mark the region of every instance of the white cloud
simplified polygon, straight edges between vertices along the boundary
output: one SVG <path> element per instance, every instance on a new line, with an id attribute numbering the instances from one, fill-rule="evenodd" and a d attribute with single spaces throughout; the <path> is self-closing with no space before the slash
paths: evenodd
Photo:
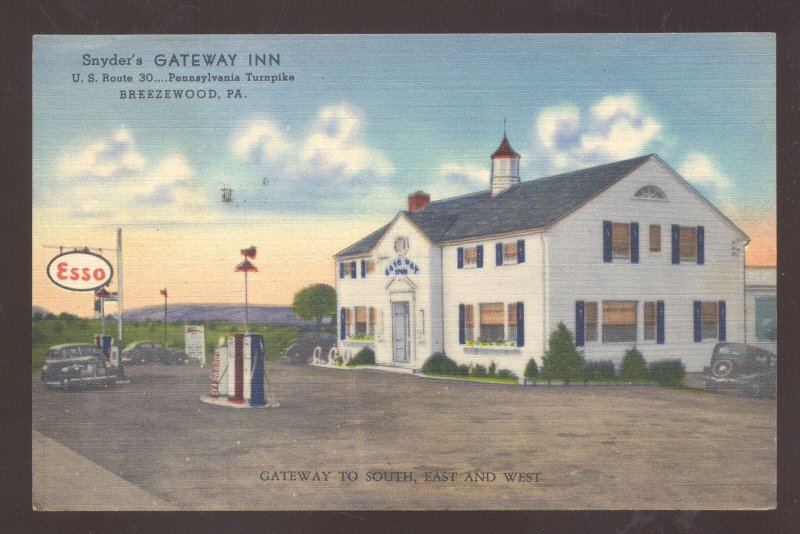
<path id="1" fill-rule="evenodd" d="M 436 174 L 436 179 L 424 189 L 435 199 L 440 199 L 489 189 L 490 172 L 488 167 L 479 167 L 471 164 L 453 163 L 445 163 L 440 165 Z"/>
<path id="2" fill-rule="evenodd" d="M 127 129 L 123 128 L 102 139 L 93 141 L 88 146 L 64 157 L 54 182 L 43 194 L 47 210 L 69 218 L 92 219 L 104 222 L 125 222 L 134 221 L 146 223 L 203 218 L 209 198 L 198 182 L 187 159 L 182 154 L 171 154 L 151 164 L 137 149 L 133 135 Z"/>
<path id="3" fill-rule="evenodd" d="M 679 174 L 696 187 L 705 195 L 710 199 L 715 200 L 729 188 L 731 184 L 730 180 L 707 155 L 697 152 L 690 152 L 678 169 Z"/>
<path id="4" fill-rule="evenodd" d="M 359 110 L 346 104 L 323 107 L 304 135 L 293 138 L 283 134 L 283 130 L 278 123 L 267 119 L 254 120 L 235 133 L 231 145 L 232 152 L 239 158 L 269 169 L 280 169 L 282 178 L 296 189 L 305 189 L 320 186 L 339 185 L 372 186 L 379 187 L 386 184 L 386 180 L 394 171 L 394 167 L 384 153 L 369 146 L 363 134 L 364 116 Z"/>
<path id="5" fill-rule="evenodd" d="M 565 171 L 580 167 L 624 159 L 644 154 L 649 146 L 658 141 L 662 126 L 654 118 L 644 112 L 634 96 L 630 94 L 607 95 L 584 112 L 574 104 L 565 104 L 544 109 L 536 119 L 533 151 L 530 158 L 532 164 L 544 171 Z"/>

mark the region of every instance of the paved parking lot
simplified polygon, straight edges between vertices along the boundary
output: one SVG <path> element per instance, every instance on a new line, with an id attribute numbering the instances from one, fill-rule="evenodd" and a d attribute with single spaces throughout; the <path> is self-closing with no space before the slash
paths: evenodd
<path id="1" fill-rule="evenodd" d="M 269 386 L 279 408 L 235 410 L 200 403 L 209 388 L 208 369 L 184 366 L 142 366 L 125 368 L 132 382 L 109 390 L 48 391 L 33 377 L 33 429 L 88 460 L 74 475 L 92 480 L 92 464 L 100 471 L 138 487 L 162 504 L 183 509 L 512 509 L 659 508 L 733 509 L 773 507 L 776 499 L 776 404 L 771 400 L 649 387 L 534 387 L 442 381 L 371 370 L 341 370 L 268 363 Z M 33 500 L 38 509 L 84 507 L 82 493 L 67 487 L 55 503 L 53 487 L 44 492 L 43 481 L 70 481 L 51 474 L 62 467 L 52 454 L 34 461 Z M 112 507 L 136 509 L 134 502 Z"/>

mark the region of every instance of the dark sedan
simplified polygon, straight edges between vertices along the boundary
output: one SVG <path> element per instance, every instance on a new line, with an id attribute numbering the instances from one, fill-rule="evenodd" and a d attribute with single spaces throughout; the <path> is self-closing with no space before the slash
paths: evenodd
<path id="1" fill-rule="evenodd" d="M 93 345 L 87 344 L 67 344 L 54 346 L 49 349 L 46 358 L 41 374 L 41 380 L 47 389 L 57 387 L 67 390 L 75 387 L 92 385 L 107 387 L 113 386 L 116 382 L 118 368 L 110 363 L 100 349 Z"/>
<path id="2" fill-rule="evenodd" d="M 776 392 L 777 364 L 777 357 L 774 353 L 759 347 L 738 343 L 729 343 L 725 342 L 716 344 L 713 352 L 710 366 L 707 370 L 706 388 L 711 390 L 722 389 L 737 389 L 751 392 L 758 396 L 775 397 Z"/>
<path id="3" fill-rule="evenodd" d="M 330 333 L 315 331 L 301 332 L 297 339 L 286 349 L 283 355 L 283 361 L 291 363 L 307 363 L 311 362 L 316 349 L 319 348 L 317 352 L 326 357 L 331 348 L 335 346 L 336 342 L 336 337 Z"/>
<path id="4" fill-rule="evenodd" d="M 189 359 L 184 351 L 167 349 L 160 343 L 146 342 L 137 342 L 130 345 L 122 352 L 122 360 L 123 364 L 137 364 L 152 363 L 175 364 L 183 364 Z"/>

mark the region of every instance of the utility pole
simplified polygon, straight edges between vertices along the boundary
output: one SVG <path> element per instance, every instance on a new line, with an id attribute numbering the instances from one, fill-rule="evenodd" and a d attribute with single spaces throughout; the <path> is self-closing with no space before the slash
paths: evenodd
<path id="1" fill-rule="evenodd" d="M 122 229 L 118 227 L 117 234 L 117 292 L 118 338 L 118 381 L 126 382 L 129 380 L 124 373 L 122 358 L 122 352 L 124 347 L 123 338 L 123 260 L 122 237 Z"/>
<path id="2" fill-rule="evenodd" d="M 167 306 L 168 292 L 166 287 L 159 293 L 164 296 L 164 339 L 163 343 L 165 348 L 167 347 Z"/>
<path id="3" fill-rule="evenodd" d="M 257 267 L 248 260 L 251 258 L 255 259 L 256 255 L 256 246 L 252 246 L 247 249 L 241 249 L 241 255 L 245 257 L 244 261 L 239 264 L 235 269 L 235 272 L 244 272 L 245 290 L 245 332 L 247 329 L 249 320 L 248 313 L 248 272 L 252 271 L 254 272 L 258 272 Z"/>

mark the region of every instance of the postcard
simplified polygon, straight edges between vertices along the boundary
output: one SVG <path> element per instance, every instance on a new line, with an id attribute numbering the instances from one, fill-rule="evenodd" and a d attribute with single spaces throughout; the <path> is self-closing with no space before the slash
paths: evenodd
<path id="1" fill-rule="evenodd" d="M 35 36 L 33 41 L 32 356 L 32 506 L 34 510 L 366 510 L 773 509 L 776 505 L 776 380 L 777 368 L 775 35 L 762 33 L 688 34 L 208 35 Z"/>

